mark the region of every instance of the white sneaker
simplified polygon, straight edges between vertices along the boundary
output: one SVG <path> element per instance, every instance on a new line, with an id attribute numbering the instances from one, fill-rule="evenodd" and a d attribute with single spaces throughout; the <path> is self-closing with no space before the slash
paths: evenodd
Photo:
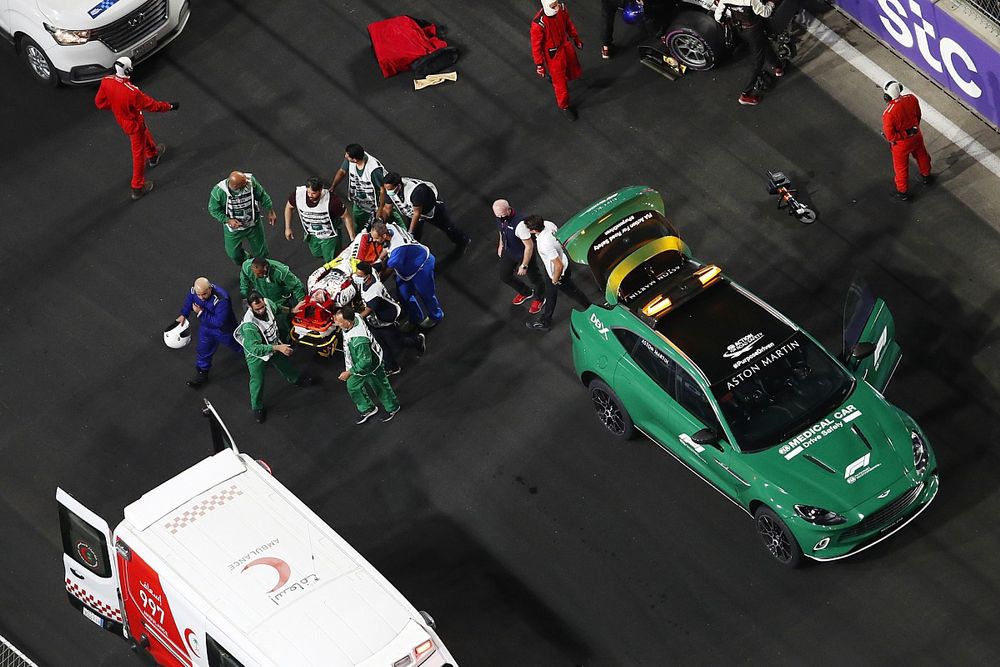
<path id="1" fill-rule="evenodd" d="M 357 422 L 356 423 L 360 425 L 367 421 L 378 412 L 378 407 L 374 406 L 371 410 L 365 413 L 361 414 Z"/>

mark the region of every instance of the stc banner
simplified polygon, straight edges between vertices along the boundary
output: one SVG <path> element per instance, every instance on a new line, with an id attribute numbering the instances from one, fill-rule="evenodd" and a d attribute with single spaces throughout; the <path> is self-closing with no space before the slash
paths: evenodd
<path id="1" fill-rule="evenodd" d="M 1000 127 L 1000 54 L 993 46 L 987 44 L 942 10 L 938 9 L 932 0 L 832 0 L 841 8 L 917 67 L 976 110 L 996 126 Z"/>

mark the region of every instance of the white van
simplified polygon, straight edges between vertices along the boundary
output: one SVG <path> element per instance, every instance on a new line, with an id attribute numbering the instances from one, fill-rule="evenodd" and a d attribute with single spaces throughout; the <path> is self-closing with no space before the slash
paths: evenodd
<path id="1" fill-rule="evenodd" d="M 113 72 L 113 63 L 118 57 L 129 56 L 136 65 L 164 47 L 182 32 L 190 16 L 189 0 L 0 0 L 0 35 L 6 38 L 22 58 L 28 70 L 38 82 L 55 86 L 61 82 L 75 84 L 94 82 Z"/>
<path id="2" fill-rule="evenodd" d="M 239 452 L 216 411 L 206 400 L 204 412 L 210 419 L 216 453 L 155 488 L 124 509 L 124 519 L 112 532 L 107 523 L 60 488 L 56 492 L 64 552 L 65 582 L 70 602 L 94 623 L 131 640 L 133 650 L 148 653 L 159 665 L 174 667 L 327 667 L 344 665 L 374 667 L 445 667 L 457 664 L 434 630 L 433 618 L 417 610 L 349 544 L 271 475 L 267 465 Z"/>

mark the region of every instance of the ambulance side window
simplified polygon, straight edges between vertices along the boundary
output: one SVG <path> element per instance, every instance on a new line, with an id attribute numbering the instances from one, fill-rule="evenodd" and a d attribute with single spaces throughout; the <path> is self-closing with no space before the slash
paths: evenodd
<path id="1" fill-rule="evenodd" d="M 107 578 L 111 576 L 111 569 L 109 555 L 105 537 L 100 531 L 78 517 L 61 504 L 59 510 L 60 527 L 63 542 L 64 552 L 95 575 L 102 578 Z"/>
<path id="2" fill-rule="evenodd" d="M 210 667 L 244 667 L 242 663 L 232 656 L 227 649 L 222 646 L 209 635 L 206 635 L 208 660 Z"/>

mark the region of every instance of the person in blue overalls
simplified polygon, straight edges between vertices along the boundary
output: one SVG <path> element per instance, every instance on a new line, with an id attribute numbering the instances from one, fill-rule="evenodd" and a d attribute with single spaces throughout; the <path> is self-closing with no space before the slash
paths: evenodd
<path id="1" fill-rule="evenodd" d="M 396 224 L 377 221 L 371 227 L 371 236 L 374 241 L 383 245 L 381 258 L 386 268 L 394 271 L 400 296 L 405 303 L 410 325 L 428 329 L 437 325 L 445 315 L 437 298 L 434 272 L 435 258 L 428 248 L 418 242 L 405 230 Z"/>
<path id="2" fill-rule="evenodd" d="M 188 295 L 176 321 L 183 324 L 193 311 L 200 322 L 196 362 L 196 375 L 186 383 L 189 387 L 196 388 L 207 381 L 214 354 L 221 343 L 243 357 L 243 349 L 234 339 L 233 334 L 236 324 L 229 296 L 225 290 L 213 284 L 205 277 L 198 277 Z"/>

